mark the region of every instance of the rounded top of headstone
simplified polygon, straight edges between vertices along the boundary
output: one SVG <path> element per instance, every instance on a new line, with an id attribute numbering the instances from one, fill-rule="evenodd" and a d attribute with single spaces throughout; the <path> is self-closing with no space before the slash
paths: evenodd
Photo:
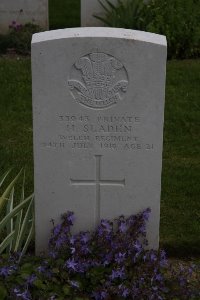
<path id="1" fill-rule="evenodd" d="M 147 32 L 127 29 L 117 28 L 95 27 L 83 27 L 79 28 L 71 28 L 55 30 L 38 33 L 34 34 L 32 38 L 32 44 L 37 43 L 54 40 L 72 38 L 76 38 L 93 37 L 93 38 L 97 37 L 115 38 L 142 41 L 144 42 L 156 44 L 163 46 L 167 46 L 167 42 L 165 36 Z"/>

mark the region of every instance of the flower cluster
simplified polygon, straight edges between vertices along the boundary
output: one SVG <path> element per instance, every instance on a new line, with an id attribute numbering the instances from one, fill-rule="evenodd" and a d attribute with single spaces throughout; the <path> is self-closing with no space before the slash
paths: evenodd
<path id="1" fill-rule="evenodd" d="M 9 25 L 9 29 L 15 30 L 16 31 L 20 31 L 23 27 L 23 25 L 21 24 L 19 24 L 15 21 L 11 21 L 13 22 Z"/>
<path id="2" fill-rule="evenodd" d="M 92 299 L 99 300 L 103 299 L 107 300 L 116 299 L 150 299 L 154 300 L 175 299 L 197 299 L 200 295 L 198 280 L 191 280 L 195 267 L 186 268 L 182 266 L 175 268 L 170 267 L 164 251 L 147 250 L 146 229 L 146 223 L 149 217 L 150 208 L 137 215 L 133 215 L 129 217 L 121 216 L 112 222 L 108 220 L 102 220 L 94 232 L 80 232 L 74 235 L 71 231 L 74 221 L 74 215 L 71 211 L 63 215 L 61 224 L 54 226 L 52 232 L 49 242 L 49 255 L 45 257 L 35 257 L 32 262 L 26 256 L 20 266 L 14 265 L 12 259 L 8 265 L 3 264 L 0 268 L 0 281 L 2 277 L 7 292 L 12 299 L 22 299 L 26 300 L 43 299 L 83 299 L 87 300 Z M 17 281 L 17 285 L 13 285 L 13 281 Z M 14 280 L 14 276 L 19 280 Z"/>

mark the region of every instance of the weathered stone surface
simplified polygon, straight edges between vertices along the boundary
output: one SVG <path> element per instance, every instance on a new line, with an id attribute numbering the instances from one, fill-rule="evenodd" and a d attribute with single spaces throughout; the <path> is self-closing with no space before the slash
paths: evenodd
<path id="1" fill-rule="evenodd" d="M 20 24 L 31 23 L 40 25 L 43 29 L 47 29 L 48 27 L 48 0 L 25 0 L 27 1 L 21 0 L 1 0 L 0 3 L 0 33 L 5 33 L 9 30 L 9 25 L 14 21 L 18 24 Z"/>
<path id="2" fill-rule="evenodd" d="M 57 223 L 61 214 L 69 210 L 74 211 L 77 219 L 75 230 L 86 230 L 94 228 L 101 218 L 111 219 L 122 214 L 129 215 L 150 207 L 152 212 L 148 226 L 149 247 L 158 248 L 159 237 L 160 201 L 163 132 L 166 53 L 166 37 L 148 33 L 129 30 L 105 28 L 79 28 L 46 32 L 34 35 L 32 45 L 33 99 L 35 187 L 36 231 L 36 251 L 40 251 L 46 249 L 51 227 L 50 220 L 54 218 Z"/>
<path id="3" fill-rule="evenodd" d="M 94 15 L 96 15 L 100 17 L 103 17 L 105 13 L 104 9 L 103 8 L 100 4 L 98 0 L 81 0 L 81 26 L 84 27 L 90 27 L 94 26 L 94 27 L 98 26 L 102 26 L 105 25 L 101 21 L 94 17 Z M 114 4 L 117 3 L 117 0 L 110 0 L 110 2 Z M 104 3 L 103 0 L 102 2 Z"/>

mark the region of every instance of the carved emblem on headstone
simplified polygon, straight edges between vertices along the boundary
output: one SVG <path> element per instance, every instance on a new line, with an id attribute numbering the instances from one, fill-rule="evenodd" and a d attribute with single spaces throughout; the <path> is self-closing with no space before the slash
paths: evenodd
<path id="1" fill-rule="evenodd" d="M 91 108 L 97 109 L 101 109 L 109 107 L 115 104 L 122 99 L 125 94 L 127 90 L 128 84 L 128 75 L 126 70 L 122 63 L 117 59 L 110 55 L 103 53 L 98 52 L 94 52 L 84 56 L 77 60 L 73 66 L 71 70 L 70 78 L 68 81 L 68 85 L 71 91 L 73 96 L 79 103 Z"/>

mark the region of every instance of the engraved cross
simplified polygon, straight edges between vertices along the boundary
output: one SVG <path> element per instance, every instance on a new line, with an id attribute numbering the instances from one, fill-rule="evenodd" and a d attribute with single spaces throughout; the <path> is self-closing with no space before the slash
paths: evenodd
<path id="1" fill-rule="evenodd" d="M 125 179 L 119 180 L 115 180 L 109 179 L 111 180 L 102 179 L 101 176 L 101 155 L 95 155 L 96 169 L 96 174 L 95 179 L 88 180 L 80 179 L 70 179 L 71 184 L 74 185 L 83 185 L 90 186 L 88 185 L 96 186 L 96 196 L 95 215 L 95 219 L 98 225 L 100 221 L 100 209 L 101 195 L 100 190 L 101 186 L 125 186 Z"/>

